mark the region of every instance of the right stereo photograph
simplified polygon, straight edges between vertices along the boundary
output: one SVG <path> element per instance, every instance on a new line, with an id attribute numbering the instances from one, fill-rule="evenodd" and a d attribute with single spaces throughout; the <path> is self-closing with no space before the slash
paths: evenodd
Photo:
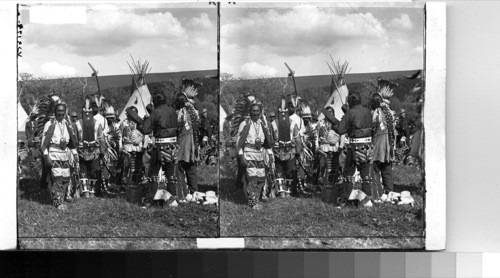
<path id="1" fill-rule="evenodd" d="M 396 4 L 322 3 L 318 4 L 296 3 L 236 3 L 221 4 L 220 24 L 220 237 L 245 237 L 245 249 L 425 249 L 426 195 L 423 115 L 425 99 L 425 53 L 426 13 L 425 4 Z"/>

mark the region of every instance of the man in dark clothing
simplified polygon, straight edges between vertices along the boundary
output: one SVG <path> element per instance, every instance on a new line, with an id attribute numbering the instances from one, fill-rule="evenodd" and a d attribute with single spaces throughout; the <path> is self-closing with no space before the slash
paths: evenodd
<path id="1" fill-rule="evenodd" d="M 210 146 L 211 142 L 212 132 L 212 128 L 210 122 L 210 121 L 208 118 L 208 110 L 205 108 L 203 108 L 202 111 L 200 118 L 200 139 L 202 139 L 202 141 L 205 136 L 208 138 L 208 142 L 207 142 Z"/>
<path id="2" fill-rule="evenodd" d="M 398 144 L 403 136 L 408 140 L 410 135 L 410 129 L 408 120 L 406 117 L 406 113 L 405 109 L 401 109 L 400 111 L 398 120 L 396 125 L 396 129 L 398 133 L 396 140 L 396 145 Z"/>
<path id="3" fill-rule="evenodd" d="M 25 132 L 27 140 L 28 146 L 30 148 L 35 146 L 34 142 L 35 142 L 36 120 L 36 114 L 32 113 L 31 115 L 30 113 L 29 120 L 26 122 L 25 127 Z"/>
<path id="4" fill-rule="evenodd" d="M 176 168 L 176 161 L 178 149 L 177 136 L 178 136 L 177 125 L 177 115 L 175 109 L 167 105 L 165 95 L 161 92 L 155 94 L 153 98 L 154 108 L 149 117 L 143 122 L 137 124 L 137 129 L 144 134 L 149 134 L 152 132 L 155 139 L 155 143 L 151 153 L 149 173 L 149 181 L 145 189 L 146 205 L 150 204 L 154 199 L 162 206 L 166 199 L 161 191 L 167 190 L 173 197 L 172 206 L 176 206 L 177 187 Z M 166 181 L 166 188 L 161 187 L 162 183 L 158 182 L 158 175 L 161 168 L 165 173 Z"/>
<path id="5" fill-rule="evenodd" d="M 81 179 L 80 181 L 83 187 L 82 192 L 85 198 L 94 197 L 95 193 L 102 194 L 102 189 L 100 165 L 100 160 L 103 158 L 106 151 L 106 145 L 104 137 L 102 125 L 93 117 L 92 110 L 88 101 L 83 109 L 83 114 L 80 125 L 81 125 L 81 129 L 78 133 L 79 142 L 79 165 L 81 172 Z"/>
<path id="6" fill-rule="evenodd" d="M 269 130 L 274 131 L 276 128 L 277 130 L 276 119 L 276 113 L 273 111 L 272 110 L 269 114 L 268 121 L 268 126 Z M 274 132 L 271 132 L 270 134 L 273 141 L 277 141 L 276 140 Z"/>
<path id="7" fill-rule="evenodd" d="M 229 142 L 232 138 L 230 132 L 231 134 L 231 128 L 232 122 L 231 124 L 232 118 L 232 114 L 228 115 L 227 115 L 224 121 L 223 126 L 223 135 L 226 148 L 227 147 Z"/>
<path id="8" fill-rule="evenodd" d="M 372 140 L 372 115 L 370 109 L 362 106 L 360 98 L 357 94 L 350 94 L 347 98 L 349 108 L 337 126 L 333 126 L 334 130 L 338 129 L 337 133 L 340 135 L 346 134 L 349 139 L 349 145 L 348 143 L 344 171 L 344 175 L 347 179 L 343 199 L 348 199 L 353 187 L 353 176 L 358 168 L 362 179 L 362 190 L 367 196 L 371 196 L 371 180 L 370 176 L 372 149 L 373 151 Z"/>

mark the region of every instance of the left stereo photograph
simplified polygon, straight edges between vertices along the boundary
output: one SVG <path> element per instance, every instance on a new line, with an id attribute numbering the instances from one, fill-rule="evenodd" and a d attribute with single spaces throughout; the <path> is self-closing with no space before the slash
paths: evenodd
<path id="1" fill-rule="evenodd" d="M 19 33 L 18 74 L 18 161 L 17 210 L 19 249 L 192 249 L 197 247 L 196 238 L 219 238 L 218 172 L 219 82 L 217 65 L 218 41 L 217 5 L 207 3 L 157 3 L 137 4 L 34 4 L 18 6 Z"/>

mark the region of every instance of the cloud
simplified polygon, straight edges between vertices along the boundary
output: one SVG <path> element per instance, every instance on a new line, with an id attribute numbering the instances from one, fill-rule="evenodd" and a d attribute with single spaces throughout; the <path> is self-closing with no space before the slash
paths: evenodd
<path id="1" fill-rule="evenodd" d="M 395 18 L 390 21 L 388 25 L 390 28 L 404 30 L 411 30 L 413 27 L 413 23 L 410 18 L 408 14 L 401 14 L 399 18 Z"/>
<path id="2" fill-rule="evenodd" d="M 413 54 L 423 54 L 423 46 L 418 46 L 412 49 Z"/>
<path id="3" fill-rule="evenodd" d="M 45 62 L 47 63 L 42 64 L 40 68 L 44 75 L 49 76 L 55 77 L 70 76 L 76 76 L 78 72 L 76 69 L 70 66 L 60 64 L 56 62 Z"/>
<path id="4" fill-rule="evenodd" d="M 195 17 L 190 20 L 189 25 L 194 28 L 192 29 L 197 29 L 208 30 L 214 28 L 215 26 L 214 22 L 211 21 L 207 13 L 201 13 L 199 17 Z"/>
<path id="5" fill-rule="evenodd" d="M 111 54 L 121 51 L 139 41 L 145 39 L 174 40 L 181 40 L 186 38 L 186 30 L 179 20 L 169 12 L 156 12 L 136 14 L 132 9 L 119 9 L 115 6 L 111 5 L 98 5 L 87 11 L 87 24 L 53 25 L 29 24 L 25 29 L 24 39 L 26 37 L 26 43 L 36 45 L 40 47 L 59 47 L 68 52 L 75 53 L 81 56 L 96 55 L 104 55 Z"/>
<path id="6" fill-rule="evenodd" d="M 225 62 L 221 59 L 220 66 L 220 72 L 223 73 L 234 73 L 234 67 L 229 64 Z"/>
<path id="7" fill-rule="evenodd" d="M 21 73 L 28 73 L 33 74 L 34 72 L 33 68 L 21 58 L 19 58 L 18 61 L 18 72 Z"/>
<path id="8" fill-rule="evenodd" d="M 249 62 L 251 63 L 246 63 L 241 66 L 241 68 L 243 76 L 248 77 L 254 77 L 271 76 L 275 76 L 278 72 L 276 68 L 266 65 L 262 65 L 258 63 L 254 62 Z"/>
<path id="9" fill-rule="evenodd" d="M 304 4 L 293 9 L 272 9 L 261 12 L 251 12 L 230 23 L 221 25 L 221 36 L 229 43 L 244 47 L 260 46 L 265 52 L 283 55 L 306 55 L 312 52 L 320 51 L 325 48 L 330 48 L 340 42 L 380 39 L 387 36 L 387 32 L 379 20 L 370 13 L 360 14 L 355 13 L 340 15 L 335 13 L 330 10 Z"/>
<path id="10" fill-rule="evenodd" d="M 172 65 L 168 65 L 167 69 L 168 69 L 169 72 L 173 72 L 177 69 L 176 66 Z"/>

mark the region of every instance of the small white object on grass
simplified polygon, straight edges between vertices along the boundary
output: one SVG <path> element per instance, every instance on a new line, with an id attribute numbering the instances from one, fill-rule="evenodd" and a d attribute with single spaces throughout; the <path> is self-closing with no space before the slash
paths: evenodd
<path id="1" fill-rule="evenodd" d="M 199 192 L 194 192 L 193 195 L 193 200 L 196 202 L 204 201 L 203 200 L 206 195 L 205 193 Z"/>
<path id="2" fill-rule="evenodd" d="M 401 194 L 396 192 L 391 191 L 390 193 L 389 191 L 388 198 L 389 202 L 394 202 L 392 203 L 398 202 L 400 197 L 401 197 Z"/>
<path id="3" fill-rule="evenodd" d="M 357 200 L 361 201 L 365 199 L 367 196 L 364 192 L 358 189 L 353 189 L 350 194 L 348 199 L 351 200 Z"/>
<path id="4" fill-rule="evenodd" d="M 216 204 L 216 206 L 218 202 L 218 198 L 214 196 L 207 196 L 205 202 L 204 200 L 203 205 L 205 205 Z"/>
<path id="5" fill-rule="evenodd" d="M 206 194 L 206 197 L 216 197 L 216 193 L 213 191 L 208 191 L 204 194 Z"/>
<path id="6" fill-rule="evenodd" d="M 153 200 L 164 200 L 166 201 L 170 199 L 172 195 L 166 190 L 163 189 L 159 189 L 155 194 Z"/>
<path id="7" fill-rule="evenodd" d="M 414 200 L 411 196 L 409 191 L 404 191 L 402 192 L 401 193 L 401 201 L 397 203 L 399 204 L 397 205 L 404 205 L 408 204 L 412 206 L 414 205 Z"/>
<path id="8" fill-rule="evenodd" d="M 381 195 L 380 199 L 382 202 L 386 202 L 388 199 L 387 193 L 386 195 L 385 193 Z"/>
<path id="9" fill-rule="evenodd" d="M 368 200 L 367 202 L 362 205 L 365 207 L 372 207 L 373 206 L 373 202 L 372 204 L 371 200 Z"/>

